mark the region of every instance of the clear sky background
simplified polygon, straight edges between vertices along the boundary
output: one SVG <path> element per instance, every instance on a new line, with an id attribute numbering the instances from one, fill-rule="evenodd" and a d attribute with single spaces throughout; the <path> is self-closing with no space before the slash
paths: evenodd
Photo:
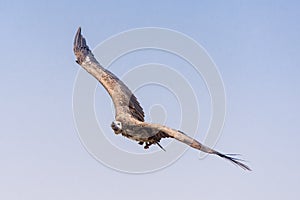
<path id="1" fill-rule="evenodd" d="M 0 198 L 9 200 L 56 199 L 70 199 L 74 200 L 87 199 L 207 199 L 296 199 L 300 197 L 299 187 L 300 183 L 300 139 L 299 132 L 300 116 L 300 55 L 300 6 L 298 1 L 192 1 L 188 2 L 166 1 L 125 1 L 121 2 L 109 1 L 6 1 L 0 0 L 1 46 L 0 97 Z M 227 98 L 227 115 L 223 133 L 216 147 L 222 151 L 242 153 L 253 171 L 245 172 L 214 156 L 199 160 L 197 152 L 191 149 L 180 159 L 172 165 L 155 173 L 136 175 L 121 173 L 104 166 L 97 161 L 83 148 L 76 131 L 72 111 L 72 96 L 73 86 L 79 67 L 76 63 L 72 50 L 72 42 L 77 27 L 81 25 L 90 47 L 94 48 L 100 42 L 117 33 L 130 29 L 150 26 L 169 28 L 182 32 L 193 38 L 206 49 L 217 65 L 224 82 Z M 124 139 L 130 145 L 137 145 L 129 141 Z M 146 99 L 141 93 L 139 99 Z"/>

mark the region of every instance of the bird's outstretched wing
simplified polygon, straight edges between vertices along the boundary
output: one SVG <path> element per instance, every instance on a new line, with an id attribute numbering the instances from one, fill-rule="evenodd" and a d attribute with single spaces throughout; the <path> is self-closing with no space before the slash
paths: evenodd
<path id="1" fill-rule="evenodd" d="M 146 126 L 150 127 L 154 130 L 158 130 L 156 131 L 151 131 L 152 133 L 153 135 L 150 137 L 157 141 L 157 142 L 153 142 L 153 144 L 159 142 L 161 138 L 173 138 L 190 146 L 206 153 L 213 154 L 217 155 L 232 162 L 234 164 L 244 169 L 244 170 L 248 170 L 251 171 L 251 170 L 248 166 L 241 162 L 244 161 L 239 159 L 232 157 L 237 154 L 223 154 L 202 144 L 196 140 L 190 137 L 181 131 L 172 129 L 162 125 L 158 124 L 142 123 L 147 125 Z M 154 134 L 153 133 L 157 133 L 155 134 Z"/>
<path id="2" fill-rule="evenodd" d="M 85 38 L 81 35 L 81 28 L 79 27 L 74 40 L 74 45 L 73 49 L 76 57 L 76 62 L 84 68 L 88 72 L 96 78 L 104 87 L 112 98 L 116 112 L 116 117 L 120 114 L 128 113 L 129 114 L 136 119 L 143 122 L 144 120 L 144 113 L 142 108 L 136 98 L 125 84 L 112 73 L 106 69 L 102 67 L 99 63 L 95 58 L 88 46 L 87 46 Z"/>

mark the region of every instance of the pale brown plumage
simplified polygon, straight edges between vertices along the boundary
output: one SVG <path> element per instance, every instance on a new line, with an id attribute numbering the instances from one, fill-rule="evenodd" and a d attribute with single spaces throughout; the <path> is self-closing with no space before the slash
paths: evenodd
<path id="1" fill-rule="evenodd" d="M 73 48 L 76 58 L 76 62 L 99 81 L 107 91 L 111 97 L 116 111 L 115 114 L 115 121 L 110 125 L 116 134 L 120 134 L 133 140 L 138 141 L 141 145 L 145 144 L 144 148 L 146 149 L 153 144 L 156 144 L 163 149 L 159 144 L 160 140 L 163 138 L 173 138 L 186 144 L 194 148 L 210 154 L 215 154 L 231 161 L 235 164 L 246 170 L 251 170 L 248 166 L 244 164 L 238 159 L 232 157 L 221 153 L 203 145 L 199 142 L 180 131 L 158 124 L 153 124 L 144 122 L 144 113 L 142 108 L 136 98 L 125 84 L 112 73 L 101 66 L 95 58 L 88 46 L 87 46 L 85 38 L 81 34 L 81 28 L 79 28 L 76 34 L 74 42 L 74 48 Z"/>

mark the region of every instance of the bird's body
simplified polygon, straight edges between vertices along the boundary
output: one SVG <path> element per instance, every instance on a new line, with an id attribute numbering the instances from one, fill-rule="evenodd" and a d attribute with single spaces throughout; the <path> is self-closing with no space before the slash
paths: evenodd
<path id="1" fill-rule="evenodd" d="M 240 160 L 221 153 L 203 145 L 201 143 L 178 130 L 173 129 L 163 125 L 144 122 L 144 113 L 142 108 L 136 98 L 125 84 L 112 73 L 100 65 L 88 47 L 85 40 L 81 34 L 81 29 L 79 28 L 76 34 L 74 42 L 74 51 L 77 61 L 75 61 L 99 81 L 107 91 L 111 97 L 116 111 L 115 114 L 115 121 L 112 122 L 111 127 L 116 134 L 120 134 L 130 139 L 137 141 L 140 145 L 144 145 L 145 149 L 149 148 L 152 144 L 156 144 L 163 149 L 159 143 L 162 138 L 173 138 L 186 144 L 194 148 L 210 154 L 214 154 L 227 159 L 246 170 L 250 170 L 250 168 L 244 164 L 240 162 Z"/>

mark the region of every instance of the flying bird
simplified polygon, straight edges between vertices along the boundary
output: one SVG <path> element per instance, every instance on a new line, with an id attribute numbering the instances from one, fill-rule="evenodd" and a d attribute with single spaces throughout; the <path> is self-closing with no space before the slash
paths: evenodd
<path id="1" fill-rule="evenodd" d="M 85 39 L 81 33 L 81 29 L 80 26 L 75 36 L 73 48 L 77 63 L 100 82 L 109 94 L 113 102 L 115 110 L 115 120 L 110 124 L 115 134 L 119 134 L 133 140 L 137 141 L 139 145 L 143 145 L 146 150 L 152 145 L 157 145 L 164 150 L 164 149 L 159 143 L 162 138 L 173 138 L 203 152 L 217 155 L 230 161 L 245 170 L 252 170 L 239 159 L 231 156 L 236 154 L 223 154 L 202 144 L 181 131 L 173 129 L 163 125 L 159 124 L 148 123 L 144 121 L 144 114 L 143 109 L 137 99 L 127 86 L 117 77 L 111 72 L 104 68 L 96 59 L 86 43 Z"/>

